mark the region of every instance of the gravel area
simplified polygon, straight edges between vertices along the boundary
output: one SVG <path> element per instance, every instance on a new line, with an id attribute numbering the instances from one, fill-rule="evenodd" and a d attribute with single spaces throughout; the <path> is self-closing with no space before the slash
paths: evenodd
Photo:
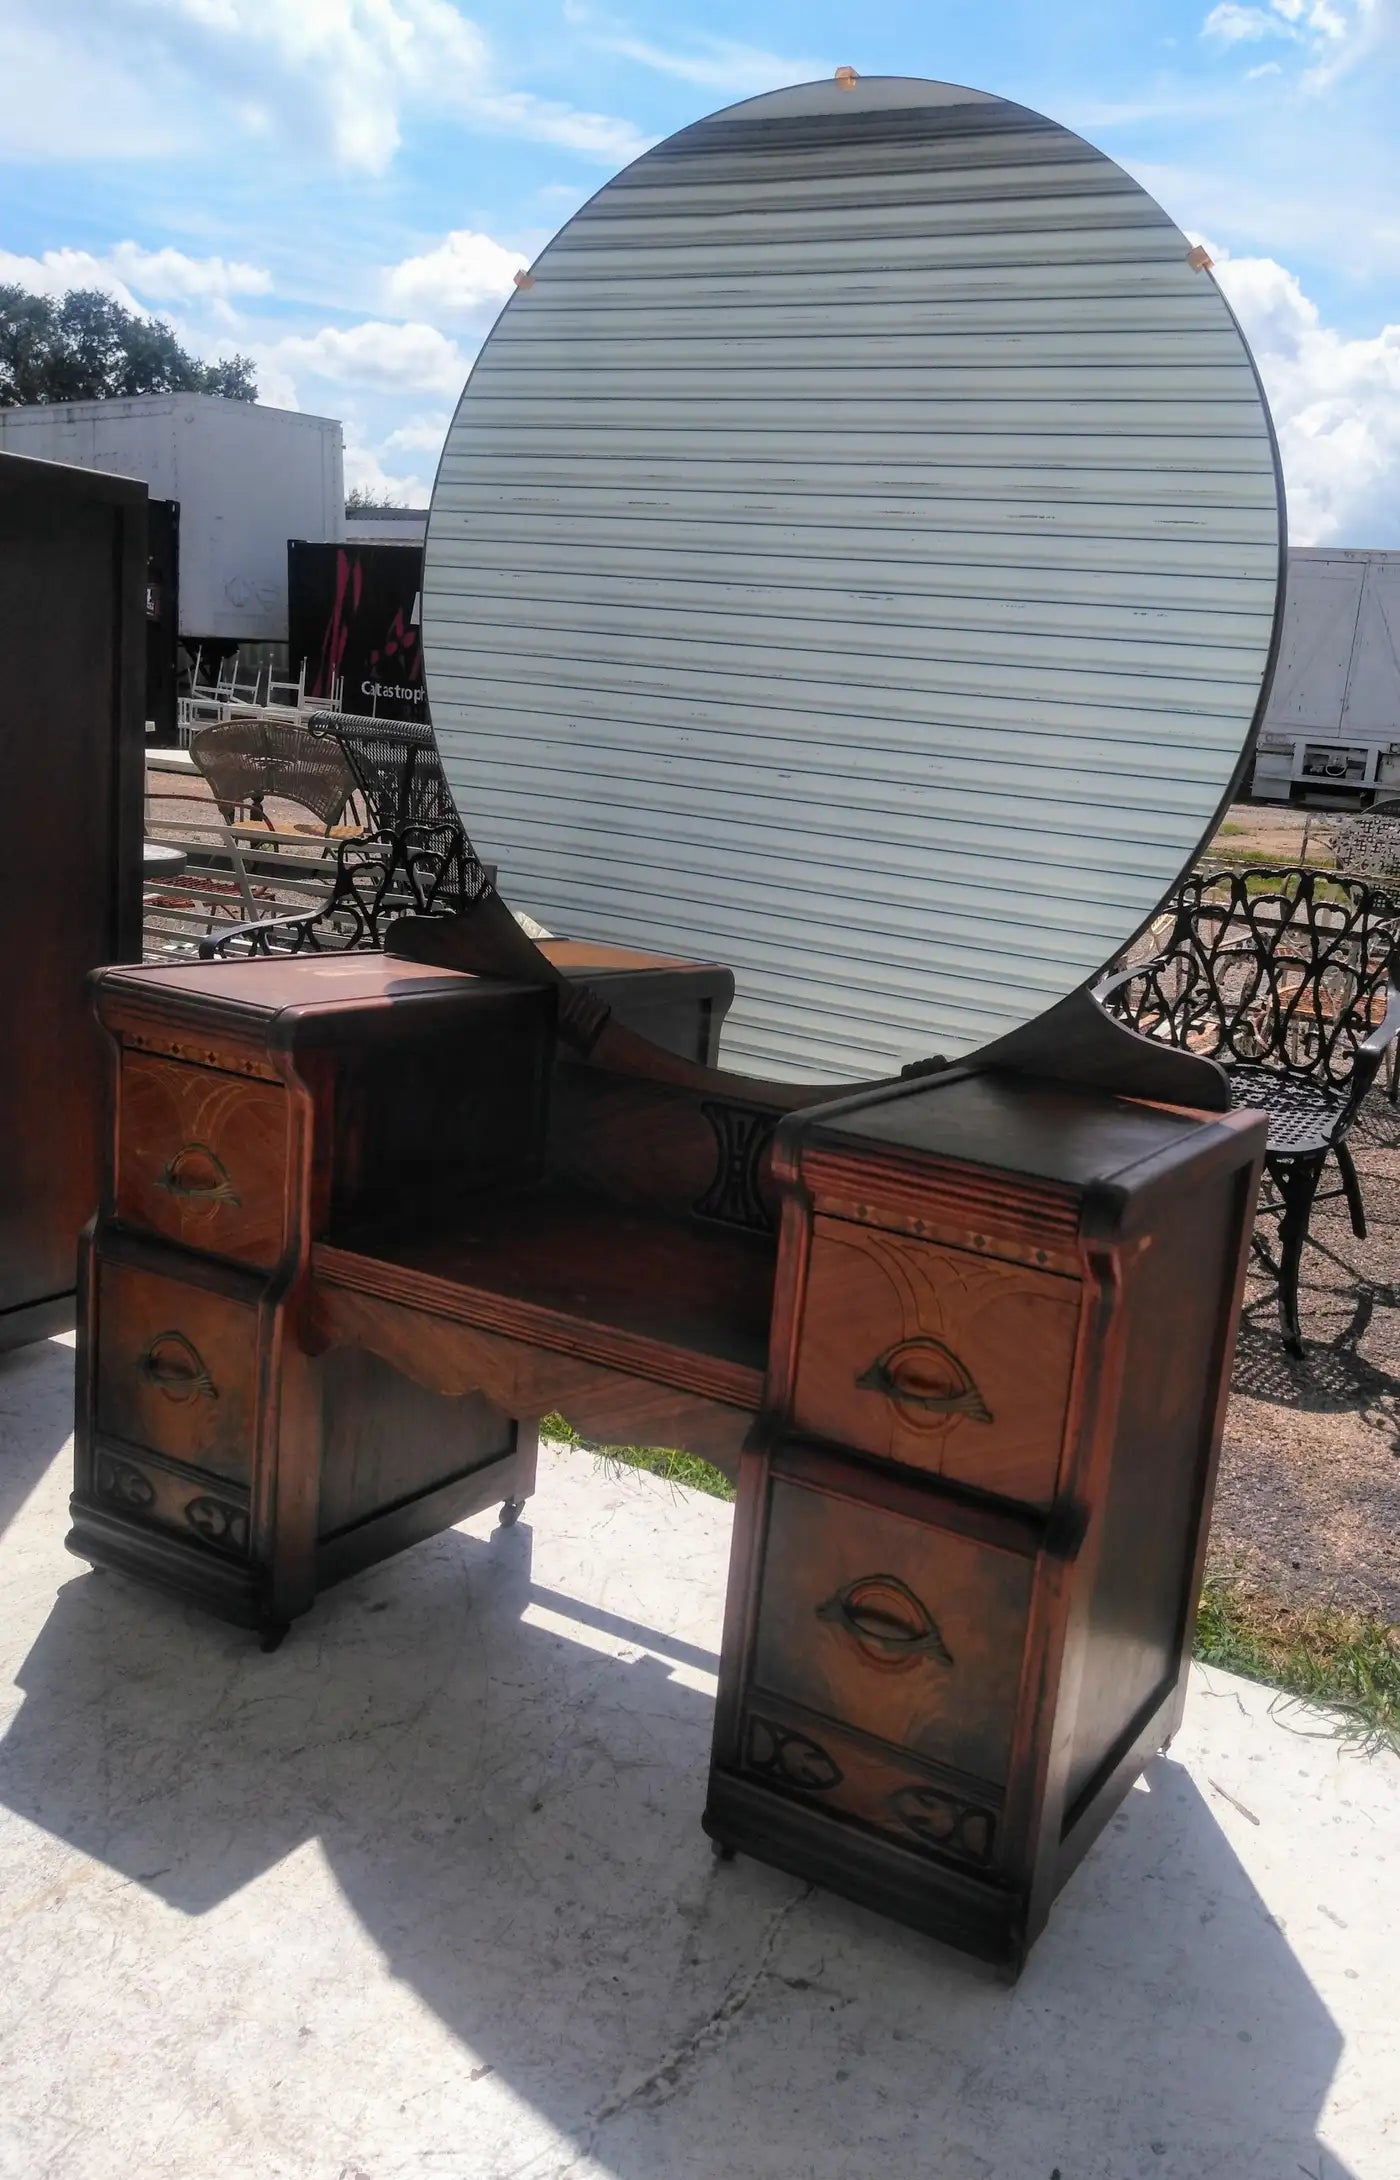
<path id="1" fill-rule="evenodd" d="M 1400 1626 L 1400 1116 L 1380 1091 L 1373 1092 L 1352 1137 L 1367 1213 L 1368 1237 L 1356 1241 L 1341 1200 L 1318 1207 L 1303 1262 L 1302 1314 L 1306 1357 L 1297 1363 L 1283 1349 L 1272 1283 L 1252 1276 L 1242 1321 L 1217 1494 L 1212 1541 L 1212 1566 L 1243 1576 L 1289 1602 L 1331 1604 L 1368 1612 Z"/>

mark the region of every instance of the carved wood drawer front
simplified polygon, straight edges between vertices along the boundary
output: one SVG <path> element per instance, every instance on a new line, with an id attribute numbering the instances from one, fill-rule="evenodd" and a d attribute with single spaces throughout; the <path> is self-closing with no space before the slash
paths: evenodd
<path id="1" fill-rule="evenodd" d="M 111 1435 L 238 1482 L 249 1481 L 256 1392 L 256 1313 L 250 1306 L 198 1287 L 117 1264 L 101 1263 L 98 1272 L 98 1354 L 97 1427 L 99 1435 Z"/>
<path id="2" fill-rule="evenodd" d="M 1032 1561 L 874 1507 L 862 1507 L 786 1479 L 774 1480 L 752 1669 L 752 1700 L 760 1710 L 765 1690 L 928 1759 L 997 1783 L 1006 1779 L 1031 1588 Z"/>
<path id="3" fill-rule="evenodd" d="M 999 1259 L 825 1217 L 816 1218 L 797 1366 L 794 1415 L 797 1428 L 1004 1496 L 1044 1506 L 1053 1498 L 1065 1423 L 1081 1295 L 1079 1282 Z"/>
<path id="4" fill-rule="evenodd" d="M 830 1809 L 875 1827 L 908 1849 L 930 1853 L 973 1871 L 991 1871 L 1003 1857 L 1000 1791 L 982 1782 L 920 1770 L 854 1734 L 791 1711 L 769 1699 L 757 1698 L 744 1716 L 740 1762 L 748 1776 L 784 1790 L 810 1805 Z"/>
<path id="5" fill-rule="evenodd" d="M 116 1208 L 120 1219 L 197 1250 L 266 1268 L 276 1263 L 283 1244 L 287 1157 L 287 1101 L 285 1092 L 273 1085 L 127 1050 L 121 1064 Z"/>
<path id="6" fill-rule="evenodd" d="M 99 1444 L 93 1463 L 93 1491 L 98 1500 L 123 1517 L 171 1528 L 184 1540 L 239 1559 L 247 1556 L 250 1530 L 249 1493 L 240 1486 L 224 1483 L 211 1489 L 209 1481 L 165 1466 L 151 1457 L 135 1457 L 125 1446 L 118 1452 Z"/>

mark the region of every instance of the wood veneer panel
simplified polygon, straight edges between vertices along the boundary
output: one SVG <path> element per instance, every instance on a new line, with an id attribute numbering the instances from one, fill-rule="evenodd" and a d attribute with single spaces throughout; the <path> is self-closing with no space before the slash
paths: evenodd
<path id="1" fill-rule="evenodd" d="M 1079 1284 L 1058 1275 L 821 1216 L 815 1221 L 798 1358 L 794 1418 L 798 1428 L 1000 1495 L 1048 1506 L 1059 1466 L 1080 1303 Z"/>
<path id="2" fill-rule="evenodd" d="M 1028 1560 L 872 1507 L 861 1508 L 790 1481 L 773 1481 L 752 1670 L 752 1689 L 790 1698 L 811 1711 L 865 1730 L 890 1744 L 999 1783 L 1007 1774 L 1033 1568 Z"/>
<path id="3" fill-rule="evenodd" d="M 1236 1271 L 1240 1212 L 1238 1190 L 1188 1187 L 1161 1202 L 1152 1247 L 1139 1258 L 1127 1283 L 1127 1331 L 1122 1393 L 1086 1626 L 1065 1802 L 1067 1815 L 1140 1711 L 1176 1680 L 1191 1592 L 1194 1544 L 1212 1441 L 1211 1423 Z"/>
<path id="4" fill-rule="evenodd" d="M 98 1266 L 98 1341 L 96 1419 L 98 1431 L 247 1485 L 250 1480 L 256 1389 L 256 1310 L 221 1293 L 120 1264 L 105 1261 Z"/>
<path id="5" fill-rule="evenodd" d="M 263 1267 L 275 1265 L 283 1244 L 287 1185 L 288 1125 L 286 1092 L 264 1082 L 129 1051 L 123 1055 L 120 1080 L 116 1207 L 120 1219 L 193 1249 Z"/>
<path id="6" fill-rule="evenodd" d="M 515 1451 L 516 1424 L 479 1391 L 447 1398 L 414 1383 L 371 1353 L 343 1349 L 326 1358 L 323 1388 L 323 1451 L 317 1532 L 322 1539 Z"/>
<path id="7" fill-rule="evenodd" d="M 315 1251 L 316 1272 L 330 1281 L 421 1306 L 515 1338 L 658 1377 L 662 1382 L 756 1409 L 761 1397 L 775 1265 L 775 1247 L 763 1237 L 644 1216 L 579 1191 L 560 1187 L 461 1205 L 446 1234 L 369 1231 L 340 1247 Z"/>

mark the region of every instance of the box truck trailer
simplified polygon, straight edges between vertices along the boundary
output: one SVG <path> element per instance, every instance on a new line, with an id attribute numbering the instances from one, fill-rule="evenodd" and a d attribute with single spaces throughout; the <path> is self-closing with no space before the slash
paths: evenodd
<path id="1" fill-rule="evenodd" d="M 243 643 L 284 642 L 288 636 L 287 543 L 293 537 L 337 541 L 344 535 L 343 435 L 339 421 L 206 394 L 161 395 L 0 409 L 0 449 L 144 481 L 152 500 L 178 503 L 178 634 L 188 649 L 203 644 L 226 650 Z"/>
<path id="2" fill-rule="evenodd" d="M 1287 594 L 1279 654 L 1269 701 L 1256 746 L 1251 788 L 1256 799 L 1370 801 L 1378 794 L 1400 793 L 1400 550 L 1293 549 L 1288 554 Z"/>

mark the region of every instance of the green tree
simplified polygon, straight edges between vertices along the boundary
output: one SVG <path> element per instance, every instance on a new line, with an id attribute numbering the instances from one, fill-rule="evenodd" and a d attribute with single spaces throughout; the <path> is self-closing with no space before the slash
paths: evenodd
<path id="1" fill-rule="evenodd" d="M 99 290 L 73 289 L 58 300 L 29 293 L 17 285 L 0 285 L 0 406 L 72 402 L 166 392 L 205 392 L 248 401 L 256 400 L 255 365 L 243 355 L 208 365 L 182 349 L 167 321 L 138 316 Z"/>
<path id="2" fill-rule="evenodd" d="M 387 489 L 377 493 L 371 488 L 356 485 L 346 495 L 345 512 L 348 517 L 405 508 L 407 503 L 397 501 Z"/>

